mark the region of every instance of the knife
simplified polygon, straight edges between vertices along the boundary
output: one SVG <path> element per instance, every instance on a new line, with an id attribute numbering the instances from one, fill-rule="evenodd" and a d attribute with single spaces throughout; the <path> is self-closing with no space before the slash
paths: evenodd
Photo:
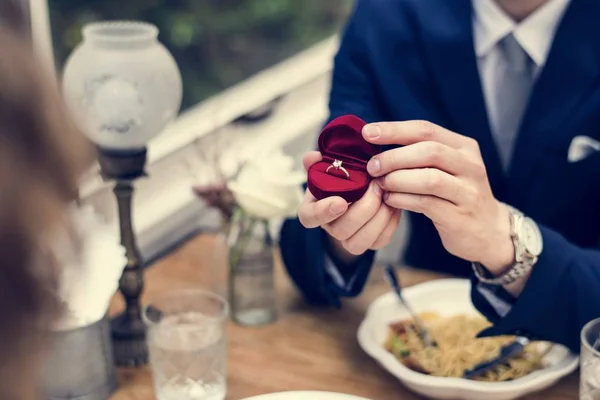
<path id="1" fill-rule="evenodd" d="M 478 376 L 511 358 L 517 355 L 523 351 L 525 346 L 527 346 L 531 341 L 525 337 L 517 337 L 514 341 L 507 345 L 502 347 L 499 355 L 495 358 L 489 361 L 481 363 L 471 370 L 464 372 L 464 378 L 469 379 Z"/>

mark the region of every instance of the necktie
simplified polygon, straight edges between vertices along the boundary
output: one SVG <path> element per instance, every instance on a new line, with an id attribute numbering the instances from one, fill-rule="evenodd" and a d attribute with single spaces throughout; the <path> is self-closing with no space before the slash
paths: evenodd
<path id="1" fill-rule="evenodd" d="M 508 169 L 517 135 L 529 98 L 534 79 L 533 72 L 533 62 L 511 33 L 499 43 L 502 56 L 498 70 L 498 76 L 496 90 L 497 96 L 496 100 L 497 116 L 496 128 L 494 134 L 500 156 L 504 169 Z"/>

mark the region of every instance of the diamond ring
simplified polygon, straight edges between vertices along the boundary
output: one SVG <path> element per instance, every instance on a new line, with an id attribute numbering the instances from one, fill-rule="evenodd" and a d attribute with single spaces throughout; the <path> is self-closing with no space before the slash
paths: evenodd
<path id="1" fill-rule="evenodd" d="M 328 173 L 331 168 L 333 168 L 336 170 L 341 170 L 345 174 L 347 178 L 350 178 L 350 174 L 349 173 L 342 165 L 343 162 L 340 160 L 335 159 L 333 162 L 330 166 L 328 166 L 325 172 Z"/>

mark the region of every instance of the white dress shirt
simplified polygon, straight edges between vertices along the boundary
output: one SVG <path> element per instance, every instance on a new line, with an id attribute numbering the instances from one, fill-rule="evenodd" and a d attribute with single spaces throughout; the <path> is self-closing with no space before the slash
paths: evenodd
<path id="1" fill-rule="evenodd" d="M 496 104 L 495 82 L 499 76 L 503 56 L 498 44 L 507 36 L 512 34 L 534 63 L 534 75 L 538 74 L 545 64 L 556 31 L 570 0 L 549 0 L 525 19 L 517 23 L 499 7 L 495 0 L 472 0 L 473 17 L 474 46 L 489 122 L 493 135 L 498 128 L 498 108 Z M 480 284 L 479 290 L 501 316 L 506 315 L 510 309 L 510 304 L 497 297 L 491 288 Z M 327 272 L 337 286 L 346 291 L 350 291 L 354 283 L 354 276 L 346 283 L 330 258 L 326 257 L 325 267 Z"/>
<path id="2" fill-rule="evenodd" d="M 502 71 L 500 67 L 503 62 L 502 53 L 499 47 L 499 42 L 511 33 L 523 49 L 534 63 L 534 74 L 537 75 L 545 63 L 553 41 L 556 30 L 570 0 L 550 0 L 521 22 L 517 23 L 502 10 L 494 0 L 472 0 L 473 12 L 473 26 L 475 51 L 490 127 L 493 134 L 498 128 L 498 107 L 495 103 L 496 95 L 494 91 L 496 87 L 495 82 Z"/>

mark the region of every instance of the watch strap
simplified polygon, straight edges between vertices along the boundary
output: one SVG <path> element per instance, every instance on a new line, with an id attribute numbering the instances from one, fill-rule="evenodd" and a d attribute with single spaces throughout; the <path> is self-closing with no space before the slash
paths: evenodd
<path id="1" fill-rule="evenodd" d="M 507 285 L 512 283 L 529 273 L 533 266 L 537 261 L 537 257 L 526 255 L 522 248 L 518 235 L 520 225 L 525 217 L 520 211 L 506 204 L 509 210 L 511 237 L 515 251 L 515 262 L 506 272 L 499 276 L 495 277 L 490 274 L 480 262 L 472 262 L 472 268 L 475 275 L 480 282 L 491 285 Z"/>
<path id="2" fill-rule="evenodd" d="M 472 265 L 473 270 L 478 280 L 483 283 L 491 285 L 507 285 L 516 281 L 529 272 L 532 268 L 535 262 L 529 262 L 517 261 L 503 274 L 497 277 L 492 277 L 482 265 L 478 262 L 473 262 Z"/>

